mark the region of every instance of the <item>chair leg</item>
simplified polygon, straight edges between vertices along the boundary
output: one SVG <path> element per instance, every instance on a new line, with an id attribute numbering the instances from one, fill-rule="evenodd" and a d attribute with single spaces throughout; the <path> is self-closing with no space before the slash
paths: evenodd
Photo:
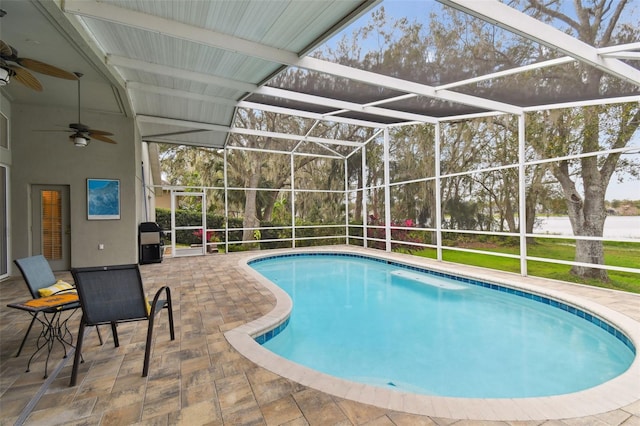
<path id="1" fill-rule="evenodd" d="M 150 358 L 151 352 L 152 336 L 153 332 L 154 320 L 155 314 L 154 316 L 153 311 L 148 320 L 148 328 L 146 341 L 144 363 L 143 368 L 142 377 L 147 377 L 149 369 Z"/>
<path id="2" fill-rule="evenodd" d="M 145 354 L 142 377 L 147 377 L 149 369 L 150 358 L 152 349 L 151 347 L 153 339 L 153 331 L 155 320 L 155 315 L 162 310 L 156 310 L 158 306 L 158 300 L 160 295 L 164 291 L 166 295 L 166 301 L 160 308 L 168 308 L 169 323 L 171 340 L 175 340 L 175 335 L 173 319 L 173 314 L 171 296 L 169 287 L 164 286 L 157 291 L 151 304 L 151 312 L 149 312 L 148 319 L 149 323 L 148 326 L 145 350 Z"/>
<path id="3" fill-rule="evenodd" d="M 81 320 L 79 329 L 78 334 L 74 357 L 74 360 L 70 382 L 70 387 L 76 386 L 77 380 L 78 367 L 81 360 L 81 354 L 84 334 L 85 324 L 83 320 Z"/>
<path id="4" fill-rule="evenodd" d="M 175 340 L 174 321 L 173 317 L 172 302 L 170 292 L 170 290 L 167 286 L 166 290 L 167 294 L 167 298 L 166 307 L 168 311 L 168 316 L 170 331 L 170 336 L 171 340 Z"/>
<path id="5" fill-rule="evenodd" d="M 30 332 L 38 314 L 37 312 L 33 314 L 31 322 L 25 335 L 22 341 L 18 351 L 16 355 L 18 358 L 21 352 L 30 333 Z"/>
<path id="6" fill-rule="evenodd" d="M 100 331 L 99 326 L 96 325 L 95 328 L 96 326 L 96 331 L 99 339 L 100 345 L 103 345 L 103 341 Z"/>
<path id="7" fill-rule="evenodd" d="M 113 335 L 114 341 L 114 345 L 115 347 L 119 347 L 119 341 L 117 331 L 117 327 L 116 322 L 111 322 L 112 333 Z"/>

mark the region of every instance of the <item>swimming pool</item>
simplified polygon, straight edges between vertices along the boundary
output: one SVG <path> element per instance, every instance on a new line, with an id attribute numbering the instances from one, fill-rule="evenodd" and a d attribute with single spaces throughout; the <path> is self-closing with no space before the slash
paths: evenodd
<path id="1" fill-rule="evenodd" d="M 280 356 L 322 372 L 349 380 L 421 394 L 470 398 L 521 398 L 565 394 L 593 387 L 620 375 L 631 365 L 635 356 L 635 348 L 628 337 L 604 320 L 575 307 L 546 297 L 480 281 L 435 275 L 397 263 L 345 254 L 296 254 L 259 259 L 251 263 L 252 267 L 286 291 L 293 300 L 292 316 L 278 327 L 256 337 L 257 341 Z"/>
<path id="2" fill-rule="evenodd" d="M 291 361 L 272 352 L 256 342 L 256 338 L 277 334 L 286 328 L 294 307 L 291 298 L 286 292 L 249 266 L 252 261 L 283 254 L 326 253 L 353 254 L 447 274 L 455 271 L 456 275 L 517 291 L 522 291 L 555 301 L 560 305 L 577 307 L 593 317 L 605 319 L 628 337 L 636 348 L 640 345 L 640 313 L 636 312 L 640 296 L 591 287 L 469 266 L 444 262 L 402 254 L 351 246 L 331 246 L 238 253 L 234 255 L 243 276 L 255 285 L 258 290 L 273 301 L 270 308 L 250 321 L 224 332 L 225 339 L 240 354 L 248 360 L 282 378 L 333 396 L 398 412 L 447 418 L 499 421 L 520 421 L 562 419 L 590 416 L 619 410 L 640 401 L 640 357 L 636 356 L 632 364 L 626 372 L 600 385 L 578 392 L 555 396 L 527 398 L 460 398 L 421 394 L 387 386 L 375 386 L 335 377 Z"/>

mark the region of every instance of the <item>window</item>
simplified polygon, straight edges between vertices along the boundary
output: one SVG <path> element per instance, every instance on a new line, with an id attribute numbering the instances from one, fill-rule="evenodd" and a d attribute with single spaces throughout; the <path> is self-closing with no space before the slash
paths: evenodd
<path id="1" fill-rule="evenodd" d="M 41 237 L 42 245 L 42 254 L 49 260 L 60 260 L 62 257 L 62 198 L 60 191 L 52 190 L 43 190 L 41 193 L 41 201 L 42 209 L 41 213 L 42 233 Z"/>

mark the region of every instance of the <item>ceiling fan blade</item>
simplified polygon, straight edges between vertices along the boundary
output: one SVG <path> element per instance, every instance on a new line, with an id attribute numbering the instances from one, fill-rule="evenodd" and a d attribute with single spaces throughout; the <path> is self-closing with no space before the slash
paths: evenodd
<path id="1" fill-rule="evenodd" d="M 77 130 L 70 129 L 45 129 L 41 130 L 32 130 L 35 132 L 56 132 L 75 133 L 76 131 Z"/>
<path id="2" fill-rule="evenodd" d="M 88 135 L 89 135 L 89 138 L 98 140 L 104 142 L 105 142 L 113 144 L 117 144 L 117 142 L 111 139 L 104 135 L 100 134 L 93 133 L 93 131 L 90 131 Z"/>
<path id="3" fill-rule="evenodd" d="M 25 69 L 17 66 L 11 65 L 6 65 L 13 73 L 12 79 L 36 91 L 40 92 L 44 89 L 38 79 Z"/>
<path id="4" fill-rule="evenodd" d="M 1 40 L 0 41 L 0 57 L 6 58 L 6 59 L 11 57 L 13 55 L 13 51 L 12 47 L 8 44 Z"/>
<path id="5" fill-rule="evenodd" d="M 70 80 L 77 80 L 78 77 L 74 74 L 46 63 L 31 59 L 27 58 L 16 58 L 15 62 L 24 67 L 36 72 L 47 75 L 59 78 Z"/>
<path id="6" fill-rule="evenodd" d="M 93 129 L 87 129 L 87 132 L 94 135 L 112 136 L 114 134 L 109 132 Z"/>
<path id="7" fill-rule="evenodd" d="M 109 132 L 89 128 L 89 127 L 82 123 L 69 123 L 69 128 L 74 130 L 75 131 L 83 133 L 89 133 L 107 136 L 110 136 L 114 134 Z"/>

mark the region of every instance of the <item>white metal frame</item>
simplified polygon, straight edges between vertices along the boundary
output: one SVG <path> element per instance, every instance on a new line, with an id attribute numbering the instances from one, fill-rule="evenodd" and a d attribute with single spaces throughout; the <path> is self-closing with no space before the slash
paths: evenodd
<path id="1" fill-rule="evenodd" d="M 172 188 L 170 191 L 171 205 L 171 253 L 172 257 L 202 255 L 206 252 L 207 242 L 206 236 L 207 232 L 206 215 L 206 208 L 207 204 L 205 191 L 191 192 L 185 192 L 183 188 L 176 190 Z M 176 207 L 176 197 L 184 196 L 201 197 L 201 226 L 177 226 L 175 217 Z M 202 233 L 202 240 L 199 248 L 179 249 L 176 246 L 176 233 L 183 230 L 192 231 L 200 230 Z M 181 254 L 177 254 L 179 250 Z"/>
<path id="2" fill-rule="evenodd" d="M 405 94 L 365 104 L 347 102 L 234 80 L 209 74 L 205 74 L 120 56 L 105 52 L 105 63 L 115 69 L 126 68 L 231 88 L 246 92 L 300 101 L 332 108 L 332 112 L 321 114 L 290 110 L 280 107 L 233 100 L 150 85 L 128 80 L 126 84 L 132 99 L 141 92 L 169 95 L 210 102 L 222 105 L 260 109 L 362 126 L 379 127 L 379 123 L 336 117 L 340 112 L 349 111 L 364 112 L 400 120 L 405 123 L 418 122 L 436 124 L 437 118 L 388 109 L 380 106 L 401 99 L 422 96 L 476 107 L 488 111 L 475 116 L 499 113 L 521 114 L 525 109 L 517 106 L 451 91 L 450 89 L 475 82 L 576 61 L 581 61 L 634 84 L 640 84 L 640 71 L 624 63 L 619 59 L 638 59 L 638 43 L 602 48 L 592 47 L 497 0 L 479 3 L 473 0 L 438 0 L 443 4 L 484 20 L 519 35 L 565 53 L 565 57 L 439 86 L 430 86 L 353 68 L 307 56 L 300 57 L 297 53 L 214 31 L 109 4 L 86 0 L 67 0 L 60 5 L 64 11 L 74 15 L 86 25 L 82 18 L 92 18 L 143 30 L 279 64 L 327 74 L 399 91 Z M 151 122 L 227 133 L 248 131 L 218 124 L 138 115 L 138 122 Z"/>
<path id="3" fill-rule="evenodd" d="M 349 244 L 350 240 L 361 241 L 363 246 L 367 247 L 369 241 L 384 242 L 386 251 L 391 251 L 393 243 L 411 246 L 435 248 L 438 260 L 443 260 L 442 251 L 447 250 L 477 253 L 520 260 L 520 274 L 524 276 L 528 274 L 526 261 L 537 261 L 560 264 L 585 266 L 625 272 L 640 273 L 640 269 L 607 265 L 594 265 L 562 260 L 541 258 L 528 255 L 526 239 L 530 237 L 541 238 L 558 238 L 570 240 L 594 240 L 627 242 L 632 240 L 622 238 L 608 239 L 599 237 L 559 236 L 531 233 L 526 233 L 525 186 L 525 167 L 562 160 L 578 159 L 587 156 L 594 156 L 610 154 L 616 152 L 633 152 L 639 149 L 635 146 L 538 160 L 526 161 L 525 156 L 526 141 L 524 136 L 525 120 L 524 114 L 518 114 L 518 163 L 514 164 L 476 169 L 458 173 L 441 174 L 440 160 L 441 136 L 442 129 L 440 123 L 435 123 L 435 168 L 433 176 L 412 180 L 392 182 L 389 172 L 389 127 L 382 128 L 384 172 L 384 180 L 382 184 L 376 184 L 362 188 L 349 189 L 346 177 L 348 173 L 347 163 L 348 157 L 326 155 L 322 157 L 343 161 L 345 179 L 343 191 L 333 190 L 299 189 L 295 187 L 294 155 L 307 155 L 302 153 L 255 149 L 258 151 L 290 155 L 291 178 L 292 186 L 288 189 L 290 193 L 292 221 L 289 227 L 281 227 L 277 229 L 290 229 L 292 237 L 285 239 L 264 239 L 254 240 L 249 243 L 289 241 L 294 248 L 297 241 L 317 239 L 332 239 Z M 517 167 L 519 186 L 519 232 L 490 232 L 484 231 L 443 229 L 440 188 L 442 178 L 507 169 Z M 400 229 L 436 232 L 436 245 L 393 240 L 391 233 L 390 187 L 422 182 L 434 179 L 436 185 L 435 228 L 416 228 L 394 227 L 392 229 Z M 296 192 L 331 192 L 344 194 L 346 219 L 344 225 L 339 224 L 318 226 L 295 226 Z M 444 232 L 461 234 L 506 236 L 520 238 L 520 254 L 516 255 L 456 247 L 444 246 L 441 237 Z M 367 225 L 368 190 L 384 188 L 385 204 L 384 226 Z M 358 227 L 350 224 L 349 207 L 350 203 L 349 194 L 362 191 L 362 237 L 349 234 L 349 227 Z M 296 229 L 319 228 L 344 228 L 344 232 L 329 236 L 300 238 L 296 236 Z M 212 188 L 225 190 L 225 216 L 228 217 L 228 190 L 243 191 L 249 189 L 260 191 L 272 191 L 276 189 L 260 188 L 229 187 L 227 179 L 226 156 L 229 151 L 225 150 L 225 188 Z M 366 185 L 366 145 L 380 136 L 379 132 L 348 155 L 353 155 L 357 152 L 362 152 L 362 180 Z M 367 229 L 385 229 L 385 236 L 384 240 L 368 237 Z M 250 242 L 230 242 L 228 236 L 229 228 L 225 223 L 225 231 L 225 244 L 228 249 L 228 244 L 242 244 Z M 246 228 L 234 228 L 233 231 L 242 231 Z M 268 228 L 249 228 L 254 231 Z M 243 149 L 238 147 L 229 147 L 229 149 Z M 183 194 L 194 195 L 192 191 Z"/>
<path id="4" fill-rule="evenodd" d="M 521 230 L 517 233 L 492 233 L 520 238 L 520 269 L 522 275 L 527 275 L 527 260 L 540 260 L 527 256 L 526 237 L 544 237 L 525 233 L 525 166 L 559 160 L 545 159 L 527 162 L 525 158 L 525 113 L 530 111 L 622 102 L 640 102 L 640 96 L 627 96 L 599 100 L 524 107 L 455 92 L 453 88 L 473 83 L 537 69 L 575 62 L 582 62 L 635 85 L 640 85 L 640 71 L 619 59 L 638 60 L 640 43 L 600 48 L 588 45 L 499 1 L 455 0 L 438 0 L 444 4 L 563 53 L 564 57 L 438 86 L 431 86 L 341 65 L 226 34 L 92 0 L 66 0 L 61 6 L 64 11 L 73 15 L 111 22 L 267 61 L 274 64 L 299 68 L 398 91 L 400 95 L 363 104 L 333 99 L 200 73 L 168 65 L 156 64 L 105 52 L 105 63 L 115 69 L 132 69 L 180 79 L 227 87 L 248 93 L 286 99 L 329 108 L 330 112 L 319 114 L 242 100 L 238 101 L 130 81 L 125 83 L 132 99 L 142 93 L 152 93 L 212 103 L 229 107 L 248 108 L 311 119 L 374 128 L 383 134 L 384 183 L 366 186 L 366 146 L 381 133 L 366 141 L 351 141 L 314 137 L 310 131 L 302 136 L 188 120 L 137 114 L 136 123 L 160 124 L 197 131 L 232 133 L 297 141 L 296 147 L 291 152 L 268 150 L 263 151 L 290 155 L 291 181 L 292 247 L 296 247 L 296 192 L 303 191 L 295 187 L 294 159 L 297 154 L 343 160 L 345 174 L 344 193 L 346 215 L 344 239 L 346 243 L 359 238 L 349 234 L 349 193 L 362 191 L 362 244 L 368 246 L 367 230 L 376 227 L 367 224 L 368 190 L 384 188 L 385 206 L 384 241 L 387 252 L 392 248 L 390 198 L 390 187 L 433 179 L 436 184 L 435 227 L 423 230 L 436 233 L 437 258 L 442 261 L 442 236 L 441 179 L 448 177 L 513 168 L 518 170 L 519 196 L 518 214 Z M 491 116 L 510 114 L 518 117 L 518 163 L 445 175 L 440 168 L 440 155 L 442 146 L 441 123 Z M 397 125 L 429 124 L 435 126 L 435 168 L 433 177 L 392 183 L 389 168 L 389 126 L 373 120 L 358 120 L 338 116 L 349 111 L 368 114 L 398 121 Z M 384 104 L 420 96 L 474 107 L 485 112 L 439 118 L 386 108 Z M 363 188 L 348 189 L 348 157 L 357 152 L 362 152 Z M 225 151 L 225 215 L 228 219 L 228 191 L 250 189 L 228 187 L 226 160 L 227 149 L 248 149 L 227 144 Z M 320 155 L 301 152 L 302 144 L 317 144 L 328 152 Z M 158 135 L 143 135 L 143 140 L 182 143 L 175 139 Z M 573 159 L 591 155 L 602 155 L 612 150 L 579 155 L 567 156 L 561 159 Z M 334 146 L 350 147 L 351 153 L 346 157 L 338 153 Z M 475 234 L 476 230 L 447 230 L 451 232 Z M 610 269 L 640 271 L 630 268 L 595 266 Z M 228 250 L 228 223 L 225 223 L 225 242 Z M 462 248 L 446 247 L 447 250 L 468 251 Z M 497 256 L 515 257 L 510 255 L 485 252 Z M 577 239 L 595 237 L 573 237 Z"/>

